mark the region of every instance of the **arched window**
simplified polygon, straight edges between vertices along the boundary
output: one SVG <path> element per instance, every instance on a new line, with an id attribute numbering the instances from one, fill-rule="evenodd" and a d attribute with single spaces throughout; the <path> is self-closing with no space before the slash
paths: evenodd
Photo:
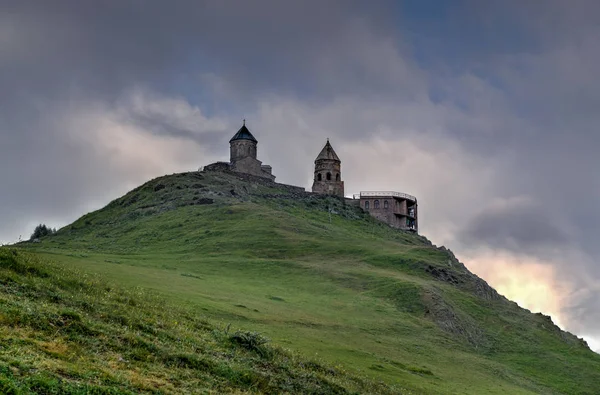
<path id="1" fill-rule="evenodd" d="M 364 204 L 365 209 L 367 209 L 368 211 L 369 207 L 369 201 L 365 201 L 365 206 Z"/>
<path id="2" fill-rule="evenodd" d="M 322 181 L 322 177 L 321 173 L 318 173 L 317 177 L 317 181 Z"/>
<path id="3" fill-rule="evenodd" d="M 340 181 L 340 175 L 338 172 L 336 175 L 336 181 Z"/>
<path id="4" fill-rule="evenodd" d="M 374 203 L 374 207 L 375 209 L 379 209 L 380 203 L 379 205 L 379 200 L 375 200 Z"/>
<path id="5" fill-rule="evenodd" d="M 331 174 L 329 171 L 326 175 L 326 178 L 329 182 L 331 179 Z"/>
<path id="6" fill-rule="evenodd" d="M 384 209 L 388 209 L 389 205 L 388 201 L 386 200 L 384 200 Z"/>

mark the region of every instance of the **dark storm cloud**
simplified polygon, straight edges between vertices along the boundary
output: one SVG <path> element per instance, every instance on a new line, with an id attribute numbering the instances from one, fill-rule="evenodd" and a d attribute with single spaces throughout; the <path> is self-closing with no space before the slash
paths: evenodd
<path id="1" fill-rule="evenodd" d="M 518 253 L 536 253 L 547 246 L 559 246 L 570 254 L 557 255 L 552 262 L 559 271 L 600 277 L 598 237 L 600 233 L 600 180 L 597 176 L 600 115 L 600 27 L 600 3 L 593 1 L 516 1 L 402 2 L 316 1 L 286 2 L 274 0 L 254 1 L 14 1 L 0 0 L 0 218 L 0 239 L 13 239 L 35 221 L 66 223 L 148 179 L 166 172 L 187 170 L 227 156 L 226 142 L 245 115 L 255 118 L 250 124 L 261 141 L 261 158 L 276 160 L 278 180 L 299 183 L 325 137 L 332 137 L 339 152 L 354 152 L 344 163 L 364 175 L 361 183 L 372 183 L 381 168 L 403 164 L 395 173 L 376 182 L 394 182 L 423 192 L 423 229 L 436 229 L 463 250 L 481 244 Z M 577 305 L 578 317 L 595 315 L 600 309 L 591 296 Z M 292 145 L 298 154 L 292 158 L 280 148 Z M 484 203 L 497 199 L 507 204 L 496 206 Z M 589 333 L 600 329 L 586 322 Z M 528 205 L 514 199 L 525 195 Z M 574 262 L 572 255 L 588 257 Z"/>
<path id="2" fill-rule="evenodd" d="M 158 135 L 165 135 L 190 140 L 203 145 L 210 149 L 216 149 L 224 146 L 227 142 L 227 135 L 223 134 L 230 131 L 217 130 L 206 131 L 201 134 L 198 133 L 196 129 L 183 127 L 176 125 L 170 123 L 163 118 L 159 118 L 146 115 L 131 116 L 128 121 L 132 122 L 134 125 L 138 126 L 151 133 Z"/>
<path id="3" fill-rule="evenodd" d="M 200 76 L 204 73 L 214 73 L 234 87 L 240 103 L 227 103 L 245 112 L 254 107 L 252 92 L 294 91 L 299 86 L 308 87 L 307 92 L 322 89 L 310 76 L 323 67 L 316 54 L 344 46 L 346 56 L 353 54 L 344 34 L 355 24 L 353 17 L 368 26 L 376 9 L 363 16 L 355 4 L 348 2 L 309 2 L 284 4 L 278 1 L 243 2 L 181 1 L 171 4 L 161 1 L 113 1 L 103 2 L 74 0 L 46 2 L 0 1 L 0 136 L 2 193 L 0 197 L 0 213 L 8 227 L 2 229 L 2 238 L 14 239 L 15 225 L 29 221 L 55 220 L 66 217 L 72 219 L 81 212 L 81 204 L 89 200 L 106 199 L 104 195 L 122 182 L 137 180 L 133 170 L 123 171 L 115 161 L 114 150 L 107 150 L 92 140 L 101 119 L 110 118 L 124 126 L 145 130 L 148 134 L 190 140 L 209 150 L 226 141 L 235 125 L 224 123 L 211 124 L 204 115 L 194 116 L 194 108 L 184 109 L 184 114 L 172 115 L 138 108 L 121 99 L 133 88 L 141 86 L 168 94 L 174 92 L 198 100 L 211 95 L 211 89 Z M 72 120 L 90 112 L 95 112 L 87 126 L 83 121 L 74 126 Z M 331 86 L 342 86 L 334 79 L 327 79 Z M 79 141 L 72 138 L 74 134 L 82 137 Z"/>
<path id="4" fill-rule="evenodd" d="M 199 108 L 191 106 L 184 98 L 166 100 L 143 90 L 133 91 L 117 103 L 119 121 L 126 125 L 139 128 L 150 134 L 157 136 L 165 136 L 188 140 L 204 147 L 211 151 L 227 145 L 229 130 L 225 128 L 223 123 L 210 122 L 203 114 Z"/>
<path id="5" fill-rule="evenodd" d="M 514 48 L 507 47 L 470 70 L 493 91 L 462 91 L 468 99 L 462 102 L 466 109 L 478 109 L 476 113 L 485 113 L 491 133 L 482 133 L 470 128 L 450 132 L 463 139 L 472 152 L 486 152 L 491 156 L 505 156 L 510 164 L 495 181 L 499 189 L 489 198 L 526 196 L 536 204 L 527 207 L 489 207 L 464 225 L 458 235 L 464 246 L 478 244 L 536 257 L 553 266 L 561 280 L 575 284 L 573 290 L 584 290 L 587 296 L 582 297 L 574 291 L 572 306 L 566 307 L 564 313 L 575 330 L 599 336 L 600 329 L 594 319 L 600 312 L 598 288 L 595 284 L 600 276 L 600 248 L 596 240 L 600 234 L 600 210 L 596 207 L 600 196 L 600 183 L 596 173 L 600 163 L 597 153 L 600 146 L 600 135 L 597 131 L 600 124 L 600 49 L 597 45 L 600 33 L 597 22 L 600 17 L 600 2 L 583 0 L 566 3 L 559 1 L 545 2 L 543 6 L 535 1 L 503 2 L 473 2 L 471 10 L 475 20 L 489 21 L 492 25 L 500 19 L 511 22 L 504 25 L 504 30 L 513 26 L 528 36 L 526 45 L 517 44 Z"/>
<path id="6" fill-rule="evenodd" d="M 297 89 L 308 84 L 313 91 L 320 88 L 315 82 L 310 83 L 315 71 L 327 65 L 315 56 L 329 51 L 340 52 L 340 47 L 350 47 L 352 36 L 345 36 L 361 24 L 373 30 L 385 24 L 385 14 L 373 8 L 363 15 L 355 2 L 302 2 L 256 1 L 250 2 L 228 1 L 182 1 L 169 5 L 162 1 L 126 1 L 94 2 L 90 1 L 16 2 L 8 6 L 3 18 L 11 31 L 12 49 L 2 64 L 5 70 L 31 75 L 29 80 L 13 79 L 4 82 L 15 86 L 25 84 L 37 91 L 64 88 L 66 82 L 92 89 L 97 93 L 116 90 L 137 81 L 164 84 L 159 79 L 166 76 L 172 81 L 178 74 L 192 74 L 201 70 L 218 72 L 245 88 L 265 90 L 282 89 Z M 356 63 L 350 62 L 339 72 L 357 76 L 361 71 Z M 378 17 L 377 24 L 373 20 L 374 15 Z"/>
<path id="7" fill-rule="evenodd" d="M 535 252 L 544 249 L 559 247 L 569 243 L 569 236 L 560 228 L 560 221 L 556 221 L 556 217 L 550 212 L 544 212 L 539 206 L 527 202 L 517 201 L 489 208 L 478 215 L 468 222 L 461 236 L 467 244 L 482 245 L 519 252 Z"/>

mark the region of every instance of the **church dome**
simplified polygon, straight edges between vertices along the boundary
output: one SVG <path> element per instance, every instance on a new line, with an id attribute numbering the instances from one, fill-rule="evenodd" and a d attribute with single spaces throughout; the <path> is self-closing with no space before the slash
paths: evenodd
<path id="1" fill-rule="evenodd" d="M 243 125 L 237 132 L 230 140 L 230 143 L 237 140 L 249 140 L 258 143 L 256 139 L 248 129 L 245 125 L 245 119 Z"/>

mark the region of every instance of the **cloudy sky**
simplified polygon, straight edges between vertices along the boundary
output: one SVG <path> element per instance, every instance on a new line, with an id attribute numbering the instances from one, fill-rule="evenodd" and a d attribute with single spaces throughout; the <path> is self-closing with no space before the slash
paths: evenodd
<path id="1" fill-rule="evenodd" d="M 600 213 L 600 157 L 600 2 L 593 0 L 533 0 L 279 1 L 186 1 L 0 0 L 0 241 L 11 242 L 28 237 L 37 222 L 60 227 L 105 204 L 151 178 L 165 174 L 193 170 L 214 161 L 228 159 L 228 141 L 244 119 L 259 141 L 259 159 L 273 166 L 278 181 L 310 187 L 313 161 L 328 136 L 342 161 L 347 194 L 376 189 L 404 191 L 419 197 L 421 231 L 437 245 L 446 245 L 477 274 L 524 307 L 551 315 L 562 327 L 586 338 L 594 349 L 600 349 Z"/>

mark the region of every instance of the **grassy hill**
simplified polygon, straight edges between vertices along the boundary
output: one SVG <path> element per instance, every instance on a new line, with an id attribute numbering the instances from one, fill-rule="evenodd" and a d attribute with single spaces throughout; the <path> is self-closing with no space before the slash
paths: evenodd
<path id="1" fill-rule="evenodd" d="M 2 267 L 19 287 L 60 287 L 60 276 L 91 285 L 59 290 L 68 296 L 55 303 L 35 296 L 36 291 L 24 291 L 17 301 L 8 290 L 1 295 L 6 302 L 0 305 L 2 330 L 17 340 L 23 331 L 80 351 L 64 358 L 80 372 L 73 378 L 59 369 L 62 357 L 36 353 L 18 341 L 1 347 L 2 367 L 26 360 L 39 373 L 82 385 L 101 383 L 103 375 L 117 376 L 115 388 L 182 392 L 212 387 L 216 392 L 249 391 L 327 393 L 347 391 L 361 393 L 576 394 L 596 394 L 600 385 L 600 356 L 590 351 L 582 340 L 557 328 L 548 317 L 519 308 L 470 272 L 445 248 L 438 248 L 423 237 L 391 229 L 339 198 L 315 196 L 241 175 L 206 172 L 166 176 L 151 181 L 37 243 L 20 244 L 17 250 L 32 253 L 43 262 L 25 264 L 48 275 L 37 278 L 26 269 L 16 272 L 3 262 Z M 86 332 L 73 339 L 61 333 L 11 322 L 5 311 L 12 302 L 34 309 L 51 321 L 67 308 L 92 327 L 102 327 L 106 338 L 114 337 L 114 348 L 97 350 L 80 345 L 99 340 Z M 125 354 L 140 347 L 120 337 L 122 333 L 143 337 L 145 344 L 153 344 L 139 360 Z M 167 335 L 135 328 L 130 322 L 142 323 L 147 319 L 155 323 L 178 322 L 163 329 Z M 78 307 L 79 300 L 99 311 L 117 310 L 124 321 L 120 323 Z M 114 299 L 101 290 L 104 283 L 136 295 Z M 167 349 L 207 363 L 172 363 Z M 28 385 L 12 369 L 0 370 L 15 385 Z M 263 335 L 271 339 L 274 346 L 260 344 Z M 136 366 L 119 364 L 118 355 Z M 32 260 L 29 256 L 17 251 L 18 259 Z M 132 375 L 140 375 L 140 388 Z"/>
<path id="2" fill-rule="evenodd" d="M 34 393 L 39 394 L 121 394 L 173 392 L 232 393 L 268 392 L 339 394 L 364 392 L 391 393 L 402 390 L 349 375 L 343 369 L 324 365 L 268 344 L 268 339 L 257 333 L 217 327 L 138 288 L 124 289 L 110 285 L 83 272 L 75 272 L 14 250 L 0 249 L 0 281 L 2 288 L 0 299 L 0 394 Z"/>

